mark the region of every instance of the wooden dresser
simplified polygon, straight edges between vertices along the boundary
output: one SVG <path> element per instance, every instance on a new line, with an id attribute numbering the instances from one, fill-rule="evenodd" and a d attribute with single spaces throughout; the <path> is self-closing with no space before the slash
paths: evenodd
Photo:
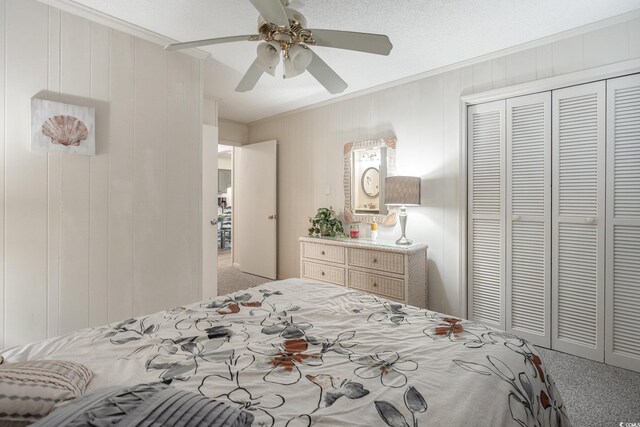
<path id="1" fill-rule="evenodd" d="M 399 246 L 392 242 L 379 240 L 339 238 L 322 238 L 300 237 L 300 277 L 322 281 L 372 293 L 388 299 L 423 308 L 428 308 L 427 283 L 427 244 L 415 244 L 408 246 Z"/>

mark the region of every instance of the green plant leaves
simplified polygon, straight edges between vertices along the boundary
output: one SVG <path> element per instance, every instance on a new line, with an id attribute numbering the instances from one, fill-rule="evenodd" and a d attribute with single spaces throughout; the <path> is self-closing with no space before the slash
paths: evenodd
<path id="1" fill-rule="evenodd" d="M 315 237 L 324 236 L 338 237 L 343 235 L 344 233 L 342 222 L 336 217 L 335 212 L 331 206 L 328 208 L 319 208 L 316 213 L 315 217 L 309 217 L 309 221 L 312 225 L 308 230 L 309 236 Z"/>

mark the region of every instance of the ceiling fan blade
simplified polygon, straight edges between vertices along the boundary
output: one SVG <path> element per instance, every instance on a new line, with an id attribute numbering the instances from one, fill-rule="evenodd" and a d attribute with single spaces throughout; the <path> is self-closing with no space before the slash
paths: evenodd
<path id="1" fill-rule="evenodd" d="M 234 36 L 218 38 L 207 39 L 195 41 L 171 44 L 166 46 L 165 50 L 171 51 L 190 48 L 209 45 L 241 41 L 249 41 L 252 35 L 243 35 L 239 36 Z"/>
<path id="2" fill-rule="evenodd" d="M 313 52 L 313 58 L 307 68 L 307 71 L 332 94 L 337 94 L 342 92 L 348 87 L 347 83 L 339 77 L 337 73 L 332 69 L 316 54 Z"/>
<path id="3" fill-rule="evenodd" d="M 388 55 L 393 47 L 389 39 L 386 35 L 333 30 L 319 29 L 311 29 L 312 37 L 316 42 L 316 46 L 321 46 L 344 49 L 352 50 L 382 55 Z"/>
<path id="4" fill-rule="evenodd" d="M 238 92 L 246 92 L 252 90 L 255 86 L 262 75 L 264 71 L 259 67 L 258 63 L 258 59 L 256 59 L 249 68 L 239 83 L 235 90 Z"/>
<path id="5" fill-rule="evenodd" d="M 278 26 L 289 27 L 289 20 L 281 3 L 280 0 L 250 0 L 252 4 L 258 11 L 265 21 L 278 25 Z"/>

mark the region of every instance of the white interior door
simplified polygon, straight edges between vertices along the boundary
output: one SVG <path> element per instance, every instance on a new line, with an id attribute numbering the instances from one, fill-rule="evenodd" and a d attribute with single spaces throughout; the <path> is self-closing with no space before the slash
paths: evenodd
<path id="1" fill-rule="evenodd" d="M 276 280 L 277 274 L 277 142 L 275 140 L 254 144 L 246 145 L 237 149 L 237 163 L 238 185 L 234 192 L 234 209 L 237 209 L 237 225 L 236 229 L 239 260 L 237 260 L 242 272 Z"/>
<path id="2" fill-rule="evenodd" d="M 468 249 L 469 319 L 502 329 L 505 329 L 505 300 L 504 287 L 505 265 L 504 261 L 505 223 L 505 100 L 482 104 L 468 107 L 468 147 L 469 151 L 468 218 Z"/>
<path id="3" fill-rule="evenodd" d="M 607 193 L 606 234 L 607 244 L 606 257 L 606 298 L 605 362 L 640 372 L 640 320 L 638 309 L 640 305 L 640 123 L 640 73 L 607 81 Z"/>
<path id="4" fill-rule="evenodd" d="M 553 91 L 552 119 L 552 262 L 553 313 L 552 324 L 552 348 L 598 361 L 604 361 L 604 240 L 605 174 L 605 82 L 601 81 Z"/>
<path id="5" fill-rule="evenodd" d="M 550 279 L 551 251 L 550 243 L 551 193 L 551 91 L 507 99 L 507 169 L 506 256 L 506 330 L 530 340 L 534 344 L 550 347 L 550 315 L 551 293 Z"/>
<path id="6" fill-rule="evenodd" d="M 202 219 L 202 299 L 217 297 L 217 262 L 218 208 L 217 204 L 218 184 L 218 127 L 203 125 L 202 142 Z"/>

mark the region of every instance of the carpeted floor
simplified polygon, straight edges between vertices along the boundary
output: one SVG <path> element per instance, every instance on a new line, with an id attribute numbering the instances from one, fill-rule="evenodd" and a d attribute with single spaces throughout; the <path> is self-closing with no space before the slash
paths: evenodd
<path id="1" fill-rule="evenodd" d="M 640 372 L 635 372 L 607 365 L 564 353 L 537 347 L 548 370 L 554 379 L 566 405 L 568 415 L 574 427 L 598 427 L 619 426 L 621 422 L 640 425 Z M 223 295 L 271 281 L 264 278 L 243 273 L 233 266 L 219 269 L 218 280 L 218 294 Z"/>
<path id="2" fill-rule="evenodd" d="M 640 372 L 635 372 L 560 352 L 537 347 L 548 371 L 553 377 L 566 405 L 568 415 L 574 427 L 589 427 L 612 426 L 640 424 Z"/>
<path id="3" fill-rule="evenodd" d="M 244 273 L 237 268 L 232 266 L 218 269 L 218 295 L 224 295 L 255 286 L 271 281 L 272 280 Z"/>

